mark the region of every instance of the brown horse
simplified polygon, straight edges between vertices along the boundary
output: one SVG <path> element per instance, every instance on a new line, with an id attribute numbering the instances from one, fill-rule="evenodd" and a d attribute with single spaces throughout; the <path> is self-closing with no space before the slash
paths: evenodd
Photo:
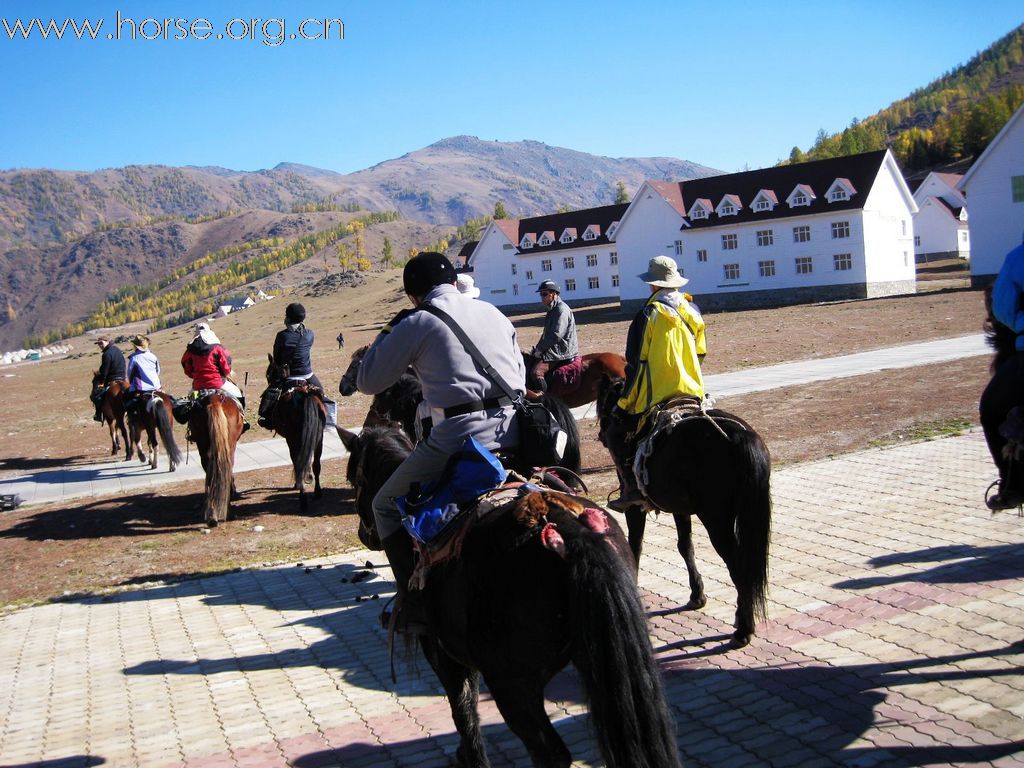
<path id="1" fill-rule="evenodd" d="M 125 422 L 124 398 L 129 386 L 128 381 L 115 381 L 108 386 L 102 400 L 100 410 L 104 423 L 108 426 L 112 446 L 111 455 L 117 455 L 121 448 L 120 438 L 123 438 L 126 449 L 125 461 L 130 460 L 132 453 Z M 92 379 L 92 393 L 104 386 L 104 382 L 98 371 L 94 371 Z"/>
<path id="2" fill-rule="evenodd" d="M 139 394 L 126 415 L 130 433 L 129 458 L 133 447 L 141 463 L 148 462 L 153 470 L 158 467 L 158 434 L 168 455 L 170 473 L 174 472 L 181 459 L 181 453 L 174 438 L 171 419 L 172 407 L 172 399 L 166 392 L 154 391 Z M 146 433 L 149 452 L 148 459 L 142 447 L 142 434 Z"/>
<path id="3" fill-rule="evenodd" d="M 522 740 L 534 765 L 566 768 L 572 756 L 544 710 L 544 687 L 571 660 L 580 677 L 595 736 L 609 768 L 669 768 L 679 765 L 674 723 L 664 699 L 660 673 L 649 638 L 645 611 L 636 584 L 635 564 L 619 526 L 588 500 L 565 494 L 533 492 L 500 507 L 492 523 L 476 525 L 466 533 L 459 558 L 432 566 L 423 593 L 430 634 L 418 636 L 421 649 L 444 687 L 460 741 L 454 764 L 470 768 L 488 767 L 477 707 L 481 675 L 509 728 Z M 370 549 L 382 549 L 370 500 L 412 449 L 412 442 L 397 428 L 366 428 L 358 435 L 337 428 L 349 453 L 347 477 L 355 488 L 360 540 Z"/>
<path id="4" fill-rule="evenodd" d="M 322 494 L 320 479 L 324 427 L 326 422 L 326 411 L 322 391 L 301 380 L 288 380 L 288 366 L 276 365 L 272 354 L 268 354 L 269 363 L 266 374 L 269 385 L 281 389 L 281 394 L 270 417 L 275 431 L 286 439 L 293 465 L 294 479 L 294 488 L 299 492 L 300 510 L 305 513 L 308 508 L 305 485 L 311 478 L 314 485 L 314 498 L 320 498 Z"/>
<path id="5" fill-rule="evenodd" d="M 228 395 L 219 391 L 214 391 L 201 399 L 191 411 L 188 422 L 188 432 L 191 439 L 195 441 L 206 476 L 203 510 L 204 521 L 212 528 L 228 519 L 230 499 L 237 494 L 234 486 L 233 467 L 235 448 L 243 430 L 243 417 L 238 403 Z"/>
<path id="6" fill-rule="evenodd" d="M 713 546 L 726 565 L 737 592 L 737 606 L 732 646 L 746 646 L 755 632 L 756 620 L 765 616 L 772 508 L 769 485 L 771 468 L 769 451 L 758 434 L 739 417 L 713 408 L 705 417 L 691 415 L 655 435 L 645 466 L 647 479 L 643 493 L 654 508 L 672 513 L 677 531 L 677 548 L 687 567 L 691 595 L 685 610 L 701 609 L 706 603 L 705 588 L 694 557 L 691 516 L 695 515 L 703 524 Z M 601 442 L 607 445 L 606 432 L 623 383 L 605 381 L 598 405 Z M 638 506 L 625 513 L 630 544 L 639 563 L 647 512 Z"/>
<path id="7" fill-rule="evenodd" d="M 594 402 L 598 397 L 602 380 L 606 377 L 610 379 L 624 379 L 626 362 L 624 356 L 611 352 L 600 352 L 583 355 L 581 359 L 582 370 L 577 381 L 567 383 L 558 373 L 563 369 L 556 369 L 549 377 L 549 393 L 557 397 L 569 407 L 574 408 Z M 524 352 L 524 361 L 528 357 Z"/>

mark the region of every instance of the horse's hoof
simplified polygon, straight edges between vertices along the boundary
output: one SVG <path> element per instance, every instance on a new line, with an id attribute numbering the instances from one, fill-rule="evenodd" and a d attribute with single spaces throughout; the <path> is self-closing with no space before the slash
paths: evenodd
<path id="1" fill-rule="evenodd" d="M 705 607 L 707 601 L 705 597 L 695 598 L 691 597 L 687 604 L 683 606 L 682 610 L 686 611 L 699 610 Z"/>
<path id="2" fill-rule="evenodd" d="M 753 633 L 751 633 L 736 631 L 732 636 L 730 643 L 731 648 L 742 648 L 748 645 L 752 639 Z"/>

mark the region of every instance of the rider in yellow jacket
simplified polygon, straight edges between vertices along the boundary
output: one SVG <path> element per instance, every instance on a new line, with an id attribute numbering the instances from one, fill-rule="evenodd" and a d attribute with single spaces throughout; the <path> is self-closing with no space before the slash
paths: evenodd
<path id="1" fill-rule="evenodd" d="M 678 289 L 689 281 L 680 275 L 675 261 L 665 255 L 650 259 L 648 271 L 640 276 L 650 287 L 651 295 L 629 326 L 626 351 L 626 378 L 620 399 L 605 434 L 608 446 L 619 469 L 621 496 L 608 504 L 612 509 L 623 511 L 634 506 L 643 506 L 645 502 L 637 486 L 633 470 L 631 437 L 642 425 L 644 418 L 653 406 L 679 396 L 704 396 L 701 362 L 706 352 L 705 325 L 700 313 Z"/>

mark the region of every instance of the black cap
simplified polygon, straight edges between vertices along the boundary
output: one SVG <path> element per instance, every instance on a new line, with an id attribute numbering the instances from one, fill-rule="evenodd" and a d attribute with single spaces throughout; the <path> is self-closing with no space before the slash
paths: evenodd
<path id="1" fill-rule="evenodd" d="M 303 305 L 299 303 L 292 303 L 287 306 L 285 312 L 285 321 L 289 324 L 294 324 L 304 322 L 306 315 L 306 311 Z"/>
<path id="2" fill-rule="evenodd" d="M 551 280 L 545 280 L 538 286 L 537 292 L 552 291 L 559 294 L 561 293 L 561 289 L 559 285 L 555 282 Z"/>
<path id="3" fill-rule="evenodd" d="M 455 284 L 457 277 L 455 270 L 450 261 L 443 254 L 435 252 L 421 252 L 408 261 L 405 266 L 403 274 L 403 286 L 405 293 L 417 297 L 423 296 L 436 286 L 444 284 Z"/>

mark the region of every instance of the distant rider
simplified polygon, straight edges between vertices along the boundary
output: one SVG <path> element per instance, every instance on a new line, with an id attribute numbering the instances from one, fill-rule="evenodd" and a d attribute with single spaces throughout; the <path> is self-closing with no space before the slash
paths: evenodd
<path id="1" fill-rule="evenodd" d="M 126 381 L 126 362 L 123 354 L 119 348 L 112 343 L 112 339 L 108 336 L 100 336 L 95 343 L 102 349 L 101 363 L 98 373 L 100 383 L 95 387 L 91 396 L 95 406 L 94 420 L 103 423 L 103 417 L 101 410 L 103 399 L 110 385 L 117 381 Z"/>
<path id="2" fill-rule="evenodd" d="M 706 352 L 705 324 L 699 312 L 678 289 L 689 281 L 680 275 L 675 261 L 665 255 L 650 259 L 648 271 L 638 277 L 649 285 L 650 296 L 632 321 L 628 330 L 626 352 L 626 380 L 604 436 L 618 468 L 621 483 L 620 497 L 610 502 L 608 507 L 623 512 L 634 506 L 649 506 L 638 488 L 633 468 L 633 459 L 636 448 L 635 433 L 647 412 L 656 405 L 679 396 L 704 397 L 701 363 Z"/>
<path id="3" fill-rule="evenodd" d="M 150 339 L 144 335 L 137 335 L 130 340 L 135 350 L 128 358 L 127 373 L 129 388 L 125 403 L 125 411 L 131 414 L 138 404 L 140 394 L 156 391 L 161 387 L 160 374 L 160 364 L 158 358 L 150 349 Z"/>
<path id="4" fill-rule="evenodd" d="M 313 373 L 311 361 L 311 350 L 314 343 L 314 332 L 305 326 L 306 310 L 301 303 L 290 303 L 285 309 L 285 328 L 277 333 L 273 348 L 273 358 L 275 366 L 288 366 L 288 379 L 298 382 L 303 381 L 309 385 L 323 391 L 323 388 L 317 376 Z M 272 384 L 264 392 L 261 397 L 258 423 L 265 428 L 274 429 L 271 416 L 283 390 Z"/>
<path id="5" fill-rule="evenodd" d="M 548 387 L 546 376 L 561 367 L 573 362 L 579 351 L 575 320 L 571 309 L 560 297 L 561 287 L 552 280 L 544 280 L 537 289 L 542 302 L 547 308 L 544 328 L 540 339 L 528 354 L 532 358 L 527 382 L 533 394 L 546 392 Z"/>
<path id="6" fill-rule="evenodd" d="M 1008 441 L 999 430 L 1011 409 L 1024 405 L 1024 241 L 1008 253 L 994 284 L 991 295 L 991 308 L 994 319 L 1016 333 L 1016 353 L 998 368 L 982 394 L 979 405 L 980 420 L 991 455 L 999 473 L 999 491 L 987 500 L 987 506 L 993 511 L 1017 507 L 1024 502 L 1024 463 L 1017 461 L 1012 464 L 1002 452 Z"/>

